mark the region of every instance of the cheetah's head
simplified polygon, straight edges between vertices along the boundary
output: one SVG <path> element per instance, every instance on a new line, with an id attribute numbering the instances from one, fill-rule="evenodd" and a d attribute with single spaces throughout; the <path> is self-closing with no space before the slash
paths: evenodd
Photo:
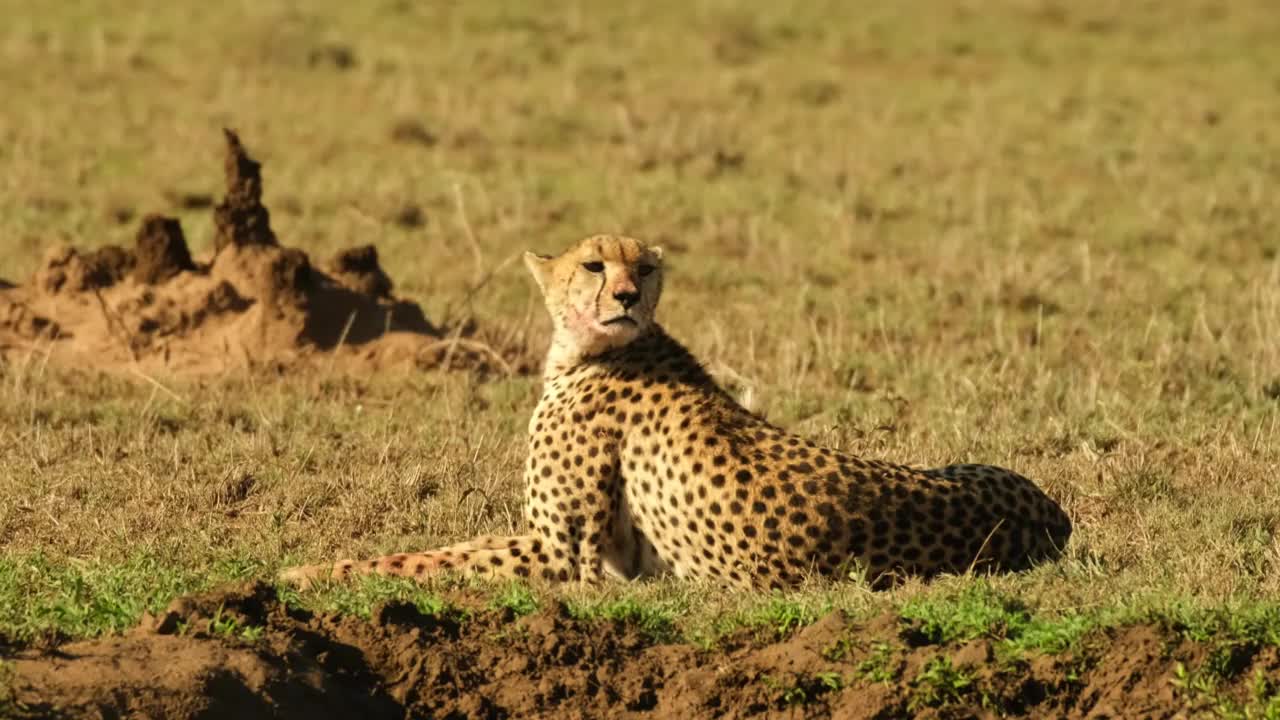
<path id="1" fill-rule="evenodd" d="M 654 325 L 654 314 L 662 288 L 662 250 L 628 237 L 599 235 L 584 239 L 558 256 L 543 256 L 530 252 L 525 254 L 525 261 L 539 286 L 554 324 L 552 352 L 562 362 L 571 362 L 624 346 L 648 332 Z"/>

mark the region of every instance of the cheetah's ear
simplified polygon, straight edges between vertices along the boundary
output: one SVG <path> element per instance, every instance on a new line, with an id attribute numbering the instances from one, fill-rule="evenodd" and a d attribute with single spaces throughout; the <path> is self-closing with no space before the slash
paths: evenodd
<path id="1" fill-rule="evenodd" d="M 524 262 L 540 288 L 545 291 L 546 283 L 548 277 L 549 265 L 553 257 L 541 255 L 533 252 L 524 252 Z"/>
<path id="2" fill-rule="evenodd" d="M 654 246 L 649 248 L 648 247 L 649 251 L 656 260 L 660 262 L 663 260 L 664 252 L 662 247 L 658 246 Z"/>

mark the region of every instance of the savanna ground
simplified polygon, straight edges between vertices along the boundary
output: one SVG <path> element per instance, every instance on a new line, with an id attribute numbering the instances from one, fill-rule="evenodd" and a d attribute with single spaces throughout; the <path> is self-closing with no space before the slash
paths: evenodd
<path id="1" fill-rule="evenodd" d="M 509 361 L 499 369 L 356 372 L 324 362 L 206 375 L 99 371 L 38 347 L 6 350 L 0 371 L 0 715 L 352 711 L 381 716 L 683 715 L 1035 715 L 1280 717 L 1280 170 L 1280 17 L 1270 1 L 1149 3 L 1039 2 L 522 4 L 488 2 L 32 3 L 0 0 L 0 279 L 25 283 L 51 244 L 130 246 L 142 215 L 157 211 L 180 218 L 195 255 L 212 252 L 224 127 L 233 127 L 264 166 L 265 197 L 279 241 L 321 258 L 354 244 L 374 243 L 399 295 L 418 302 L 442 333 L 476 327 Z M 677 582 L 567 589 L 445 580 L 423 588 L 383 581 L 297 593 L 265 584 L 285 564 L 420 548 L 521 528 L 522 432 L 540 389 L 535 367 L 549 328 L 518 253 L 556 250 L 591 232 L 625 232 L 666 246 L 670 260 L 661 317 L 745 403 L 780 423 L 850 452 L 932 466 L 968 460 L 1003 465 L 1037 479 L 1071 514 L 1076 530 L 1063 560 L 1014 577 L 949 578 L 878 594 L 849 582 L 766 596 Z"/>

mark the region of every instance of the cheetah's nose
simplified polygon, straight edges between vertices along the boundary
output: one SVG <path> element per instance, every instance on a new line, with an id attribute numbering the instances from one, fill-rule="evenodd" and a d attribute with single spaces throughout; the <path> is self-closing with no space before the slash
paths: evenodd
<path id="1" fill-rule="evenodd" d="M 639 291 L 629 290 L 618 290 L 613 293 L 613 297 L 622 305 L 624 309 L 629 309 L 639 301 L 640 295 Z"/>

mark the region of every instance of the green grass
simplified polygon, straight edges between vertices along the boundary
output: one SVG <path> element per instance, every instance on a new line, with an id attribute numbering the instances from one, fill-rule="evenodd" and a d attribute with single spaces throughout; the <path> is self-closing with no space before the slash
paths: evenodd
<path id="1" fill-rule="evenodd" d="M 941 593 L 908 599 L 899 610 L 900 617 L 911 627 L 918 642 L 929 644 L 949 644 L 984 638 L 1000 641 L 1007 649 L 1015 651 L 1035 650 L 1052 654 L 1059 653 L 1073 646 L 1088 631 L 1098 627 L 1123 622 L 1131 618 L 1109 618 L 1106 612 L 1089 614 L 1067 613 L 1051 618 L 1037 618 L 1014 597 L 996 592 L 986 583 L 976 582 L 953 593 Z"/>
<path id="2" fill-rule="evenodd" d="M 223 608 L 220 607 L 213 617 L 206 621 L 204 630 L 211 635 L 221 637 L 225 639 L 236 639 L 251 643 L 255 642 L 261 639 L 265 633 L 266 628 L 260 625 L 244 624 L 235 618 L 223 614 Z M 177 632 L 181 635 L 190 632 L 191 628 L 189 624 L 179 621 Z"/>
<path id="3" fill-rule="evenodd" d="M 931 659 L 921 670 L 913 681 L 913 692 L 909 702 L 909 709 L 916 710 L 925 707 L 939 707 L 961 702 L 969 692 L 975 683 L 972 673 L 964 669 L 954 667 L 946 656 L 938 656 Z"/>
<path id="4" fill-rule="evenodd" d="M 894 652 L 893 646 L 886 642 L 881 641 L 872 645 L 872 651 L 869 657 L 859 662 L 857 668 L 859 676 L 869 681 L 879 683 L 889 683 L 897 679 L 899 670 L 893 656 Z"/>
<path id="5" fill-rule="evenodd" d="M 1192 638 L 1275 645 L 1274 599 L 1280 592 L 1280 233 L 1280 211 L 1270 190 L 1280 178 L 1280 18 L 1267 0 L 1220 5 L 1187 0 L 1150 7 L 1109 3 L 758 3 L 735 1 L 543 8 L 482 0 L 463 4 L 266 2 L 252 8 L 92 2 L 41 5 L 0 0 L 0 82 L 12 111 L 0 115 L 0 278 L 21 282 L 53 241 L 127 244 L 147 211 L 178 215 L 197 254 L 212 248 L 211 218 L 169 199 L 184 193 L 221 193 L 220 127 L 233 125 L 265 168 L 266 199 L 278 237 L 321 258 L 346 245 L 373 241 L 398 290 L 431 316 L 512 333 L 536 355 L 548 337 L 535 289 L 512 258 L 526 249 L 553 251 L 592 231 L 624 231 L 665 245 L 671 262 L 660 317 L 742 401 L 775 421 L 848 452 L 930 466 L 969 460 L 1010 466 L 1035 479 L 1071 513 L 1076 530 L 1062 562 L 986 582 L 957 577 L 876 595 L 857 585 L 819 584 L 776 598 L 666 582 L 568 593 L 581 615 L 635 623 L 653 636 L 714 639 L 741 627 L 778 638 L 834 608 L 862 617 L 893 610 L 932 643 L 986 637 L 1015 649 L 1059 652 L 1095 628 L 1156 618 Z M 478 534 L 522 531 L 523 430 L 540 388 L 535 376 L 484 380 L 460 373 L 159 378 L 168 390 L 10 353 L 0 364 L 0 636 L 26 639 L 119 631 L 180 594 L 306 562 L 432 547 Z M 439 590 L 380 585 L 309 592 L 296 601 L 361 616 L 389 598 L 447 610 Z M 519 616 L 534 606 L 523 591 L 494 589 L 494 608 Z M 403 122 L 419 123 L 437 142 L 405 145 L 391 134 Z M 410 207 L 427 218 L 415 229 L 394 220 Z"/>
<path id="6" fill-rule="evenodd" d="M 802 594 L 784 594 L 778 593 L 749 605 L 739 612 L 728 614 L 718 619 L 715 629 L 721 634 L 727 634 L 743 628 L 755 630 L 764 638 L 773 639 L 785 638 L 797 630 L 814 622 L 817 618 L 834 609 L 829 599 Z"/>
<path id="7" fill-rule="evenodd" d="M 168 559 L 151 556 L 137 556 L 119 564 L 102 564 L 90 562 L 53 562 L 39 554 L 16 556 L 11 554 L 0 559 L 0 635 L 17 642 L 50 637 L 80 637 L 122 631 L 136 624 L 143 612 L 160 612 L 175 596 L 209 588 L 215 583 L 247 577 L 254 569 L 238 563 L 226 563 L 198 572 L 176 566 Z"/>
<path id="8" fill-rule="evenodd" d="M 370 576 L 351 583 L 328 583 L 313 592 L 299 593 L 286 586 L 278 588 L 281 598 L 288 604 L 314 611 L 354 616 L 364 619 L 370 619 L 378 608 L 389 603 L 402 603 L 410 605 L 425 616 L 447 616 L 457 620 L 464 620 L 470 613 L 456 606 L 436 590 L 422 587 L 409 579 L 379 576 Z"/>
<path id="9" fill-rule="evenodd" d="M 1219 682 L 1224 679 L 1218 672 L 1210 668 L 1187 669 L 1181 662 L 1176 667 L 1171 683 L 1181 697 L 1212 716 L 1226 720 L 1277 720 L 1280 716 L 1280 686 L 1262 670 L 1256 671 L 1249 684 L 1249 693 L 1242 699 L 1223 694 Z"/>
<path id="10" fill-rule="evenodd" d="M 806 704 L 817 701 L 825 694 L 843 690 L 846 686 L 845 679 L 836 671 L 822 671 L 812 675 L 794 674 L 789 678 L 780 678 L 769 675 L 762 676 L 761 681 L 773 696 L 774 703 L 782 707 Z"/>
<path id="11" fill-rule="evenodd" d="M 1159 620 L 1188 639 L 1197 642 L 1219 641 L 1233 643 L 1246 643 L 1258 645 L 1280 645 L 1280 604 L 1274 601 L 1209 607 L 1193 607 L 1180 603 L 1174 605 L 1158 616 Z"/>
<path id="12" fill-rule="evenodd" d="M 654 642 L 671 642 L 679 638 L 676 621 L 683 607 L 677 602 L 661 602 L 645 601 L 635 598 L 625 597 L 618 599 L 594 599 L 570 601 L 567 605 L 568 617 L 589 622 L 607 621 L 632 627 Z"/>
<path id="13" fill-rule="evenodd" d="M 534 613 L 539 609 L 540 603 L 536 595 L 523 583 L 515 582 L 510 582 L 501 590 L 494 595 L 489 604 L 489 608 L 508 611 L 513 617 L 520 617 Z"/>

